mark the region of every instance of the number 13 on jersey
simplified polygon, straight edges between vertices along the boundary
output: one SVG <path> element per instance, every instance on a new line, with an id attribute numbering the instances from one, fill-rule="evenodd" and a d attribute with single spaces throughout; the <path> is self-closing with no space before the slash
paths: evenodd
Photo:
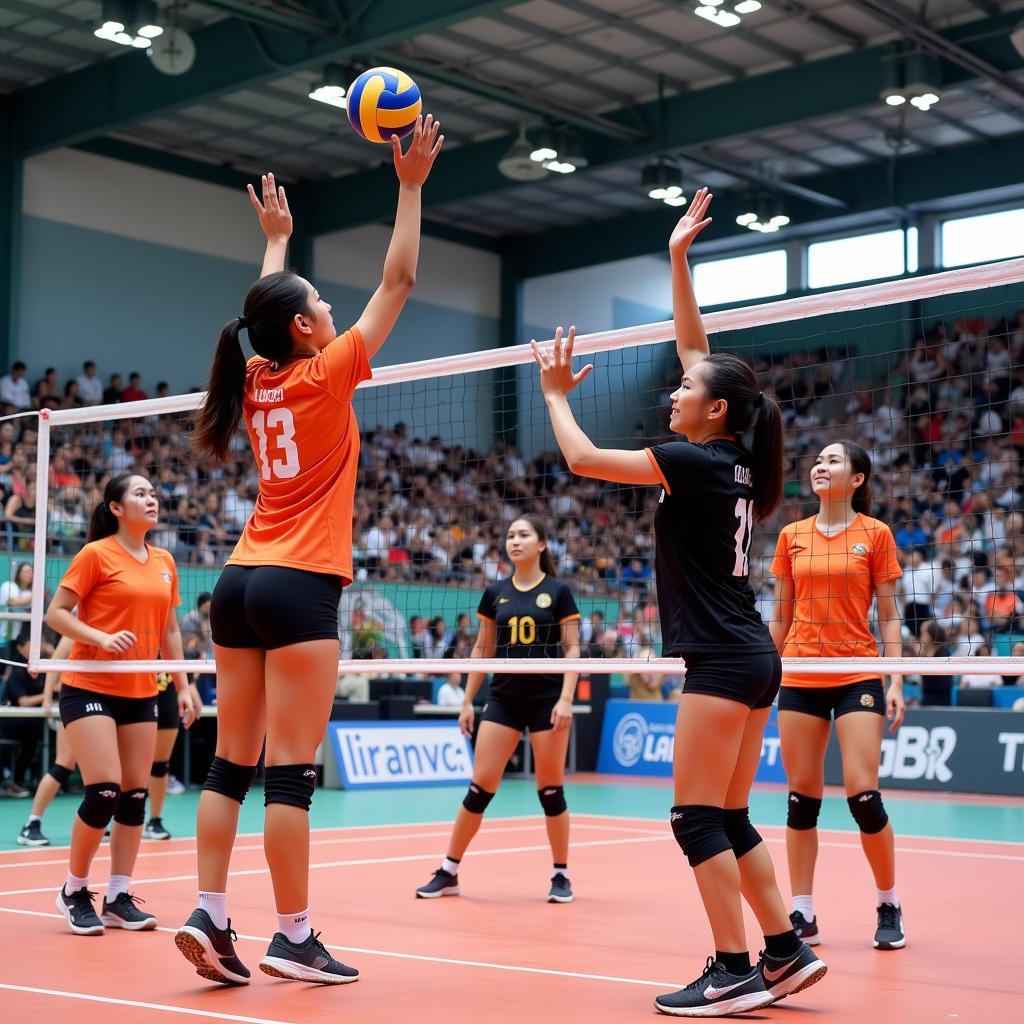
<path id="1" fill-rule="evenodd" d="M 252 415 L 252 426 L 258 438 L 257 452 L 261 471 L 261 477 L 265 480 L 294 478 L 300 471 L 298 448 L 295 443 L 295 424 L 291 411 L 286 407 L 281 406 L 266 411 L 258 410 Z M 275 448 L 283 454 L 283 458 L 271 458 L 268 454 L 268 446 L 272 443 Z M 275 431 L 273 438 L 268 435 L 268 431 Z"/>

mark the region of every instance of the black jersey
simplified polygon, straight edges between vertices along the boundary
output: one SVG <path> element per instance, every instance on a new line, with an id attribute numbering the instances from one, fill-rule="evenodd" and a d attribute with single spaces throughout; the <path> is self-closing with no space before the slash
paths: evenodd
<path id="1" fill-rule="evenodd" d="M 750 653 L 774 652 L 775 646 L 758 612 L 749 579 L 748 557 L 754 520 L 751 479 L 751 455 L 741 443 L 728 440 L 714 440 L 704 444 L 676 441 L 654 447 L 648 450 L 665 487 L 655 515 L 657 591 L 665 657 L 682 657 L 691 652 L 716 652 L 739 647 Z"/>
<path id="2" fill-rule="evenodd" d="M 496 624 L 496 658 L 558 658 L 563 656 L 561 644 L 561 623 L 580 617 L 569 585 L 555 578 L 546 576 L 530 590 L 522 590 L 509 578 L 495 582 L 485 590 L 478 607 L 477 615 Z M 533 696 L 560 694 L 563 678 L 560 674 L 517 675 L 495 673 L 491 683 L 491 692 L 521 694 L 526 687 Z"/>

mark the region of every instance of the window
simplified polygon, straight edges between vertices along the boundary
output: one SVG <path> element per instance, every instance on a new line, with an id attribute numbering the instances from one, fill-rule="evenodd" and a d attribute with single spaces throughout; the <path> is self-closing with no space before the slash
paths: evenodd
<path id="1" fill-rule="evenodd" d="M 809 244 L 807 255 L 808 269 L 808 285 L 811 289 L 833 287 L 855 282 L 902 275 L 907 270 L 906 247 L 908 242 L 901 228 Z M 913 233 L 916 243 L 916 229 L 911 229 Z M 916 265 L 916 253 L 911 265 Z"/>
<path id="2" fill-rule="evenodd" d="M 705 307 L 783 294 L 787 291 L 787 259 L 785 250 L 781 249 L 754 254 L 698 263 L 693 272 L 695 293 L 700 306 Z"/>
<path id="3" fill-rule="evenodd" d="M 969 264 L 1015 257 L 1024 255 L 1024 209 L 1016 209 L 943 221 L 941 229 L 942 265 L 947 268 Z"/>

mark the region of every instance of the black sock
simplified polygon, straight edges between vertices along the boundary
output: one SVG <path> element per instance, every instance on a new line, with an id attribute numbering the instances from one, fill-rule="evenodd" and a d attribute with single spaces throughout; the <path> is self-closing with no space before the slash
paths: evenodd
<path id="1" fill-rule="evenodd" d="M 744 975 L 750 972 L 751 968 L 749 953 L 745 951 L 741 953 L 729 953 L 716 950 L 716 960 L 722 964 L 730 974 L 739 975 Z"/>
<path id="2" fill-rule="evenodd" d="M 801 941 L 792 929 L 777 935 L 765 936 L 765 950 L 768 955 L 778 958 L 788 957 L 797 952 L 801 945 Z"/>
<path id="3" fill-rule="evenodd" d="M 554 863 L 553 867 L 556 871 L 560 871 L 564 872 L 567 871 L 567 863 Z"/>

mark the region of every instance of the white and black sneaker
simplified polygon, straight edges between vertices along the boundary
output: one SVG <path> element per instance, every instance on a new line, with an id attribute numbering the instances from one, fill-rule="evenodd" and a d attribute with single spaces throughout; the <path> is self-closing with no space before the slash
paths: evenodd
<path id="1" fill-rule="evenodd" d="M 188 961 L 195 967 L 197 974 L 207 980 L 227 985 L 244 985 L 250 982 L 251 973 L 234 953 L 233 941 L 238 937 L 231 928 L 229 919 L 227 929 L 216 928 L 206 910 L 196 909 L 175 935 L 175 944 Z"/>
<path id="2" fill-rule="evenodd" d="M 41 822 L 37 820 L 33 820 L 28 822 L 24 825 L 17 838 L 17 843 L 24 846 L 37 847 L 46 846 L 50 844 L 49 839 L 41 832 Z"/>
<path id="3" fill-rule="evenodd" d="M 789 916 L 791 924 L 797 936 L 808 946 L 815 946 L 821 944 L 821 939 L 816 916 L 808 922 L 800 911 L 794 911 Z"/>
<path id="4" fill-rule="evenodd" d="M 906 941 L 901 908 L 890 903 L 883 903 L 877 907 L 877 926 L 873 942 L 874 948 L 882 950 L 892 950 L 902 948 L 906 945 Z"/>
<path id="5" fill-rule="evenodd" d="M 162 819 L 158 817 L 154 817 L 149 820 L 145 826 L 143 831 L 142 838 L 152 840 L 170 840 L 172 837 L 168 830 L 163 826 Z"/>
<path id="6" fill-rule="evenodd" d="M 121 928 L 127 930 L 151 930 L 156 928 L 158 923 L 154 915 L 140 910 L 136 904 L 145 901 L 127 892 L 122 892 L 113 901 L 103 900 L 101 919 L 105 926 Z"/>
<path id="7" fill-rule="evenodd" d="M 457 876 L 450 873 L 442 868 L 435 871 L 431 880 L 416 890 L 416 897 L 430 899 L 445 896 L 456 896 L 460 894 L 460 890 Z"/>
<path id="8" fill-rule="evenodd" d="M 84 887 L 68 895 L 63 885 L 56 896 L 56 905 L 65 918 L 73 933 L 77 935 L 95 935 L 104 934 L 105 928 L 93 906 L 96 894 Z"/>
<path id="9" fill-rule="evenodd" d="M 344 984 L 358 981 L 359 971 L 336 961 L 319 940 L 320 933 L 311 932 L 309 937 L 301 944 L 293 944 L 281 933 L 275 933 L 267 952 L 259 966 L 264 973 L 273 977 L 324 984 Z"/>
<path id="10" fill-rule="evenodd" d="M 547 902 L 552 903 L 567 903 L 572 902 L 574 898 L 569 878 L 560 872 L 556 872 L 552 878 L 549 893 L 547 897 Z"/>
<path id="11" fill-rule="evenodd" d="M 796 952 L 788 957 L 774 957 L 765 952 L 761 953 L 757 967 L 761 974 L 765 987 L 776 1001 L 809 987 L 822 979 L 827 972 L 827 965 L 809 947 L 806 943 L 802 943 Z"/>
<path id="12" fill-rule="evenodd" d="M 775 999 L 766 988 L 758 967 L 752 967 L 748 973 L 737 975 L 728 972 L 724 965 L 712 957 L 708 957 L 704 972 L 699 978 L 679 991 L 656 997 L 655 1004 L 657 1010 L 665 1014 L 686 1017 L 719 1017 L 751 1011 L 770 1005 Z"/>

